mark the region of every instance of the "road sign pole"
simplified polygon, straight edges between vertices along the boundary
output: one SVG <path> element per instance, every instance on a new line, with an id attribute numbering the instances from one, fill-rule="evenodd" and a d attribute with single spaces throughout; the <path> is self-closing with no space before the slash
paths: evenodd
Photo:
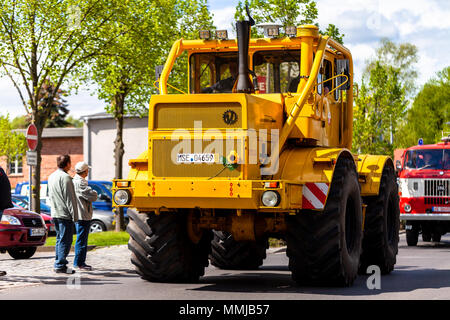
<path id="1" fill-rule="evenodd" d="M 28 194 L 29 198 L 29 210 L 32 210 L 32 192 L 31 194 L 32 186 L 32 165 L 29 165 L 29 193 L 28 191 L 29 195 Z"/>

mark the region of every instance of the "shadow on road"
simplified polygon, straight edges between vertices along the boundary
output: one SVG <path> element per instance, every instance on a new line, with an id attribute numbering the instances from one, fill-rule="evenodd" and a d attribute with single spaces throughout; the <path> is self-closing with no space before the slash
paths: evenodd
<path id="1" fill-rule="evenodd" d="M 313 294 L 329 296 L 346 296 L 350 297 L 359 296 L 374 296 L 386 293 L 392 293 L 411 292 L 420 289 L 433 289 L 446 288 L 450 287 L 450 270 L 426 269 L 417 269 L 417 267 L 405 266 L 397 268 L 389 275 L 381 276 L 381 290 L 370 290 L 367 286 L 367 282 L 369 275 L 360 275 L 355 281 L 354 285 L 348 288 L 334 287 L 302 287 L 297 285 L 292 279 L 287 267 L 285 266 L 268 266 L 252 272 L 244 271 L 238 274 L 224 273 L 217 276 L 206 276 L 200 279 L 200 284 L 204 284 L 204 286 L 187 290 L 197 291 L 255 293 L 277 293 L 284 294 L 288 293 L 309 294 Z M 276 295 L 271 297 L 276 300 Z"/>

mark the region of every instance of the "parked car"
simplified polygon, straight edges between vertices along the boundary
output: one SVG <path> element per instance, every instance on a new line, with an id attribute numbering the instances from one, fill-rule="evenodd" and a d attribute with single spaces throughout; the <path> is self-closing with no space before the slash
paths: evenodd
<path id="1" fill-rule="evenodd" d="M 12 208 L 4 210 L 0 223 L 0 252 L 4 253 L 8 252 L 11 257 L 15 259 L 27 259 L 33 256 L 38 246 L 44 245 L 47 237 L 47 230 L 42 216 L 36 213 L 20 208 Z"/>
<path id="2" fill-rule="evenodd" d="M 101 210 L 95 210 L 94 208 L 93 215 L 93 216 L 90 227 L 90 233 L 93 233 L 113 230 L 114 226 L 113 222 L 115 218 L 115 214 L 111 211 Z"/>
<path id="3" fill-rule="evenodd" d="M 88 180 L 88 184 L 91 188 L 97 192 L 98 196 L 97 201 L 93 202 L 93 208 L 99 210 L 112 211 L 112 181 Z M 17 184 L 14 191 L 14 195 L 28 196 L 29 182 L 23 182 Z M 48 198 L 48 194 L 47 181 L 42 181 L 40 189 L 41 191 L 41 199 L 46 203 L 44 204 L 50 205 Z M 126 207 L 123 214 L 126 216 Z"/>
<path id="4" fill-rule="evenodd" d="M 40 207 L 41 211 L 41 215 L 44 219 L 45 225 L 48 231 L 48 236 L 52 236 L 56 235 L 56 232 L 54 223 L 50 215 L 50 207 L 43 202 L 41 200 Z M 28 197 L 19 195 L 12 195 L 11 199 L 15 208 L 30 210 L 28 201 Z"/>

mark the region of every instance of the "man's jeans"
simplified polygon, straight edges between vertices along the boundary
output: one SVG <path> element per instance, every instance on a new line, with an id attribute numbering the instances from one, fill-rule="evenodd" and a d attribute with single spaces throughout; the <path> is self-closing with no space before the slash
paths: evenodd
<path id="1" fill-rule="evenodd" d="M 70 251 L 73 239 L 73 221 L 71 220 L 62 219 L 54 218 L 55 228 L 56 231 L 55 260 L 54 268 L 57 269 L 65 268 L 68 263 L 66 259 Z"/>
<path id="2" fill-rule="evenodd" d="M 87 252 L 87 244 L 91 221 L 80 220 L 76 222 L 76 229 L 77 237 L 75 245 L 75 250 L 74 267 L 81 267 L 85 265 L 86 258 Z"/>

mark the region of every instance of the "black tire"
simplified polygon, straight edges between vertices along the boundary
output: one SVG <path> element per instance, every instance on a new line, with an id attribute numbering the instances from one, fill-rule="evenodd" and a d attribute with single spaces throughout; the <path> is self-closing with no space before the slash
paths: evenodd
<path id="1" fill-rule="evenodd" d="M 289 266 L 293 279 L 300 285 L 351 286 L 357 276 L 360 259 L 362 242 L 362 202 L 355 164 L 351 159 L 340 158 L 336 165 L 326 205 L 322 212 L 303 210 L 300 214 L 286 217 L 287 229 L 286 239 L 287 243 L 287 255 L 289 259 Z"/>
<path id="2" fill-rule="evenodd" d="M 232 270 L 254 270 L 259 268 L 263 263 L 263 261 L 266 257 L 266 250 L 268 247 L 268 240 L 264 239 L 257 241 L 235 241 L 230 233 L 221 231 L 217 231 L 213 231 L 214 236 L 211 242 L 211 252 L 209 256 L 212 265 L 221 269 Z"/>
<path id="3" fill-rule="evenodd" d="M 92 220 L 90 224 L 89 234 L 90 233 L 102 232 L 107 231 L 107 229 L 105 225 L 102 221 L 96 220 Z M 76 235 L 76 230 L 74 232 Z"/>
<path id="4" fill-rule="evenodd" d="M 431 235 L 432 241 L 435 242 L 440 242 L 441 240 L 441 236 L 442 236 L 440 232 L 433 232 Z"/>
<path id="5" fill-rule="evenodd" d="M 128 246 L 131 252 L 131 261 L 134 266 L 135 264 L 136 272 L 144 279 L 155 282 L 197 282 L 200 276 L 204 275 L 204 270 L 208 265 L 208 256 L 210 249 L 210 242 L 213 234 L 206 231 L 198 244 L 193 244 L 189 238 L 187 233 L 186 222 L 187 215 L 183 212 L 173 213 L 161 213 L 159 216 L 154 213 L 141 213 L 129 212 L 130 221 L 127 227 L 127 231 L 130 235 Z"/>
<path id="6" fill-rule="evenodd" d="M 363 200 L 367 204 L 365 217 L 364 234 L 361 259 L 360 274 L 366 274 L 368 266 L 375 265 L 379 266 L 382 274 L 389 274 L 394 268 L 398 251 L 400 220 L 400 212 L 399 205 L 398 188 L 393 166 L 387 164 L 383 170 L 380 184 L 379 195 L 375 197 L 368 197 Z"/>
<path id="7" fill-rule="evenodd" d="M 422 240 L 425 242 L 430 242 L 432 238 L 431 232 L 426 232 L 422 231 Z"/>
<path id="8" fill-rule="evenodd" d="M 28 259 L 32 257 L 35 253 L 37 249 L 37 247 L 22 247 L 20 248 L 15 248 L 7 249 L 8 253 L 12 258 L 17 259 Z"/>
<path id="9" fill-rule="evenodd" d="M 406 225 L 406 237 L 407 245 L 410 246 L 417 246 L 419 236 L 419 232 L 418 228 L 416 224 L 411 224 L 407 222 Z"/>

